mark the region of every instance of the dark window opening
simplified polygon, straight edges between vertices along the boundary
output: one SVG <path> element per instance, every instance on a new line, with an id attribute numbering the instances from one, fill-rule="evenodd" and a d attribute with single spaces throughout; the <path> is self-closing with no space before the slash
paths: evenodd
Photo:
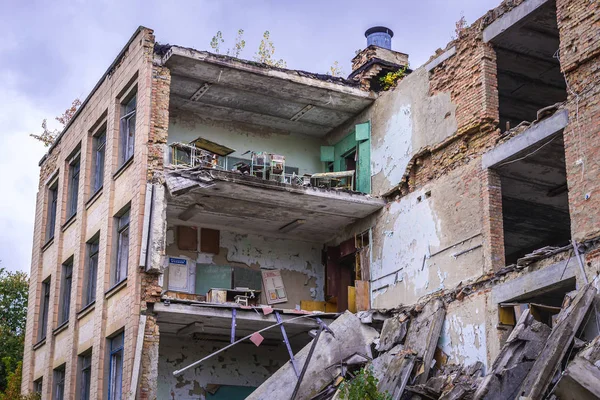
<path id="1" fill-rule="evenodd" d="M 103 184 L 104 167 L 105 159 L 106 135 L 106 131 L 105 129 L 94 136 L 93 141 L 93 157 L 92 180 L 92 195 L 99 191 Z"/>
<path id="2" fill-rule="evenodd" d="M 69 164 L 69 183 L 68 194 L 67 215 L 67 219 L 68 219 L 75 215 L 77 211 L 78 195 L 79 182 L 80 168 L 80 158 L 78 154 Z"/>
<path id="3" fill-rule="evenodd" d="M 121 400 L 122 396 L 123 361 L 124 341 L 124 333 L 122 332 L 109 340 L 109 385 L 108 400 Z"/>
<path id="4" fill-rule="evenodd" d="M 73 267 L 73 263 L 72 259 L 62 266 L 62 276 L 61 293 L 61 297 L 60 301 L 61 305 L 59 316 L 59 325 L 61 325 L 69 320 L 70 306 L 71 302 L 72 280 Z"/>
<path id="5" fill-rule="evenodd" d="M 33 392 L 41 395 L 43 388 L 43 378 L 39 378 L 33 382 Z"/>
<path id="6" fill-rule="evenodd" d="M 87 251 L 88 255 L 87 266 L 85 274 L 85 279 L 83 289 L 83 301 L 85 307 L 95 301 L 96 297 L 96 292 L 97 270 L 98 266 L 99 244 L 99 239 L 98 237 L 87 243 Z"/>
<path id="7" fill-rule="evenodd" d="M 549 1 L 544 4 L 491 40 L 497 55 L 497 69 L 500 127 L 502 131 L 515 127 L 523 121 L 534 122 L 537 118 L 537 114 L 540 109 L 565 101 L 567 97 L 565 80 L 561 72 L 559 60 L 557 56 L 559 47 L 559 34 L 555 1 Z"/>
<path id="8" fill-rule="evenodd" d="M 117 235 L 116 250 L 116 258 L 111 279 L 112 286 L 117 284 L 126 279 L 128 270 L 129 248 L 129 234 L 130 210 L 127 210 L 120 216 L 116 218 L 116 231 Z"/>
<path id="9" fill-rule="evenodd" d="M 65 365 L 64 365 L 54 370 L 53 379 L 54 384 L 53 391 L 53 400 L 63 400 L 65 391 Z"/>
<path id="10" fill-rule="evenodd" d="M 561 132 L 535 145 L 533 149 L 526 150 L 524 154 L 516 154 L 496 168 L 501 178 L 502 205 L 505 253 L 506 265 L 516 263 L 519 258 L 545 246 L 563 246 L 569 244 L 571 233 L 563 137 Z"/>
<path id="11" fill-rule="evenodd" d="M 46 241 L 48 241 L 54 237 L 55 231 L 56 220 L 57 208 L 58 186 L 58 181 L 57 181 L 49 187 L 48 194 L 47 218 L 46 235 Z"/>
<path id="12" fill-rule="evenodd" d="M 42 282 L 41 295 L 40 303 L 39 324 L 39 328 L 38 340 L 40 341 L 46 338 L 47 332 L 48 314 L 49 310 L 50 290 L 50 277 L 46 281 Z"/>
<path id="13" fill-rule="evenodd" d="M 79 356 L 79 365 L 80 369 L 79 376 L 80 374 L 79 393 L 79 400 L 88 400 L 92 397 L 90 396 L 91 380 L 91 364 L 92 356 L 91 352 L 87 353 L 87 354 Z"/>
<path id="14" fill-rule="evenodd" d="M 136 93 L 126 103 L 121 104 L 120 133 L 120 142 L 119 165 L 125 164 L 129 159 L 133 157 L 134 152 L 135 140 L 136 107 L 137 99 Z"/>

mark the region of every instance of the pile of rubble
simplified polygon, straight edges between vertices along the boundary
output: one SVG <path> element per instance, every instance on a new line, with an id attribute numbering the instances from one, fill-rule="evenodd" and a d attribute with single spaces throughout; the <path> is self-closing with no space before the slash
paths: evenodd
<path id="1" fill-rule="evenodd" d="M 367 367 L 378 380 L 378 390 L 382 393 L 386 392 L 394 399 L 441 399 L 445 400 L 466 399 L 591 399 L 600 398 L 600 335 L 588 344 L 581 339 L 583 330 L 590 324 L 596 333 L 600 331 L 598 327 L 596 289 L 591 283 L 567 295 L 560 312 L 551 326 L 537 320 L 527 309 L 522 313 L 496 359 L 486 372 L 482 362 L 467 366 L 448 364 L 437 347 L 446 312 L 442 299 L 431 299 L 425 304 L 395 310 L 387 315 L 375 310 L 354 315 L 348 312 L 342 315 L 329 326 L 330 332 L 325 331 L 296 355 L 296 364 L 302 366 L 302 374 L 297 374 L 289 361 L 251 395 L 249 399 L 311 399 L 320 400 L 340 398 L 340 382 L 351 380 L 360 368 Z"/>

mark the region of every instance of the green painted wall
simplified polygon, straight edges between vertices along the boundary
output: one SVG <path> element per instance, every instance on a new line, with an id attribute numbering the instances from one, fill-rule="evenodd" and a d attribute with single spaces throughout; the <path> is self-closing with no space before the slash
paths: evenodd
<path id="1" fill-rule="evenodd" d="M 334 172 L 337 172 L 346 170 L 345 156 L 353 151 L 358 151 L 357 168 L 357 177 L 356 190 L 365 193 L 370 193 L 371 189 L 370 143 L 370 122 L 358 124 L 353 131 L 333 146 L 334 160 Z M 321 155 L 325 151 L 321 149 Z M 323 146 L 326 148 L 331 146 Z M 329 154 L 326 150 L 325 153 Z"/>
<path id="2" fill-rule="evenodd" d="M 249 159 L 249 154 L 243 155 L 247 151 L 263 151 L 286 156 L 286 166 L 299 168 L 299 175 L 322 172 L 322 164 L 320 160 L 320 147 L 323 143 L 322 138 L 299 135 L 287 135 L 275 133 L 246 131 L 239 128 L 234 129 L 225 127 L 217 124 L 211 125 L 203 121 L 198 120 L 189 115 L 182 117 L 174 117 L 170 119 L 169 128 L 168 143 L 179 142 L 188 142 L 200 137 L 216 142 L 236 150 L 231 156 L 235 157 Z"/>

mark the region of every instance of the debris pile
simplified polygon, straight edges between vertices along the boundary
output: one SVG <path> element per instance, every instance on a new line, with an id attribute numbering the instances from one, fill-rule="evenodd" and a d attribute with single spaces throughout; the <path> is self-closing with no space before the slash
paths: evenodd
<path id="1" fill-rule="evenodd" d="M 393 310 L 390 314 L 375 310 L 354 314 L 347 312 L 330 325 L 331 333 L 324 333 L 316 347 L 309 343 L 297 356 L 298 365 L 305 365 L 306 373 L 297 378 L 289 361 L 251 395 L 250 399 L 267 399 L 280 398 L 324 400 L 340 398 L 340 384 L 351 380 L 361 368 L 367 367 L 377 379 L 379 393 L 387 392 L 392 399 L 470 400 L 531 399 L 588 399 L 600 398 L 600 335 L 588 344 L 579 338 L 590 321 L 596 336 L 599 330 L 595 300 L 597 290 L 589 283 L 579 290 L 566 295 L 560 312 L 553 321 L 551 328 L 545 321 L 540 321 L 529 308 L 523 311 L 497 357 L 487 371 L 481 361 L 471 365 L 448 364 L 437 346 L 446 314 L 445 305 L 441 299 L 431 299 L 425 304 Z M 315 351 L 310 358 L 311 347 Z"/>

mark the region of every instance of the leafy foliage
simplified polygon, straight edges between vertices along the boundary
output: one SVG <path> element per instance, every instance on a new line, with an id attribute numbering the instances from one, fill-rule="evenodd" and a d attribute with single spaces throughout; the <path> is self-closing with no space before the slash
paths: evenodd
<path id="1" fill-rule="evenodd" d="M 402 67 L 397 71 L 393 72 L 389 72 L 385 75 L 379 79 L 381 84 L 382 90 L 386 91 L 393 87 L 395 87 L 400 80 L 406 75 L 406 68 Z"/>
<path id="2" fill-rule="evenodd" d="M 14 371 L 8 374 L 8 381 L 6 389 L 4 393 L 0 393 L 0 400 L 41 400 L 41 395 L 37 393 L 31 393 L 27 395 L 21 395 L 22 368 L 22 362 L 18 362 L 17 366 Z"/>
<path id="3" fill-rule="evenodd" d="M 384 393 L 380 393 L 377 388 L 378 383 L 378 379 L 373 376 L 372 367 L 363 367 L 352 380 L 343 382 L 340 386 L 340 398 L 350 400 L 391 400 L 391 395 L 389 395 L 387 391 Z"/>
<path id="4" fill-rule="evenodd" d="M 336 77 L 342 76 L 345 75 L 343 69 L 340 65 L 338 61 L 334 61 L 334 62 L 330 68 L 330 75 Z"/>
<path id="5" fill-rule="evenodd" d="M 11 374 L 15 374 L 20 365 L 22 357 L 24 340 L 24 335 L 27 311 L 28 287 L 28 280 L 27 275 L 23 272 L 10 272 L 0 267 L 0 393 L 4 392 L 7 388 L 11 378 Z M 11 400 L 14 397 L 4 397 Z M 20 381 L 20 371 L 18 377 Z M 17 379 L 14 375 L 12 379 Z"/>
<path id="6" fill-rule="evenodd" d="M 455 23 L 455 31 L 453 37 L 452 35 L 452 40 L 455 40 L 461 38 L 464 32 L 468 25 L 465 17 L 464 14 L 461 14 L 461 18 Z"/>
<path id="7" fill-rule="evenodd" d="M 233 49 L 228 49 L 227 54 L 227 55 L 239 58 L 241 54 L 244 49 L 246 44 L 245 40 L 243 40 L 244 31 L 243 29 L 239 29 L 235 40 L 234 47 Z"/>
<path id="8" fill-rule="evenodd" d="M 70 107 L 61 115 L 55 118 L 63 127 L 59 130 L 58 129 L 50 130 L 47 126 L 47 119 L 44 119 L 41 126 L 43 131 L 39 134 L 30 134 L 30 136 L 40 141 L 47 147 L 51 145 L 59 134 L 66 126 L 78 109 L 81 104 L 80 98 L 76 98 L 72 103 Z"/>
<path id="9" fill-rule="evenodd" d="M 259 48 L 254 58 L 256 62 L 257 61 L 266 64 L 270 66 L 281 68 L 287 68 L 287 63 L 283 59 L 275 60 L 274 55 L 275 51 L 275 47 L 272 40 L 270 38 L 270 31 L 264 31 L 263 38 L 260 43 Z"/>

